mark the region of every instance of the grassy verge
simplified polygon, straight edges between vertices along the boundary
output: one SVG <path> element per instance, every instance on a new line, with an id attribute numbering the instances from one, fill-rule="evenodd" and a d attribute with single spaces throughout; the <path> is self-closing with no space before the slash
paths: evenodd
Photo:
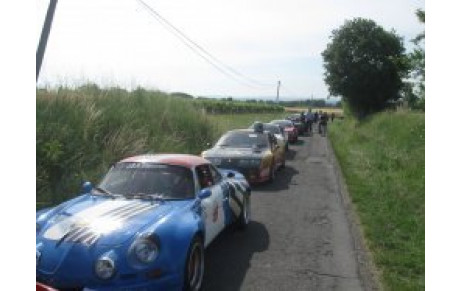
<path id="1" fill-rule="evenodd" d="M 384 287 L 388 290 L 424 290 L 424 205 L 424 188 L 425 151 L 424 114 L 416 113 L 381 113 L 359 124 L 351 118 L 331 123 L 329 136 L 343 171 L 352 200 L 356 207 L 362 222 L 366 239 L 382 276 Z"/>
<path id="2" fill-rule="evenodd" d="M 255 120 L 268 121 L 284 114 L 243 114 L 209 115 L 191 105 L 192 100 L 171 96 L 161 92 L 146 91 L 141 89 L 131 92 L 120 89 L 102 89 L 89 85 L 75 90 L 63 88 L 56 91 L 38 90 L 36 104 L 37 115 L 36 124 L 36 132 L 37 208 L 58 203 L 76 195 L 80 190 L 82 182 L 88 180 L 94 183 L 99 181 L 111 164 L 125 157 L 139 154 L 167 152 L 199 154 L 206 146 L 207 142 L 214 142 L 225 131 L 235 128 L 246 128 Z"/>

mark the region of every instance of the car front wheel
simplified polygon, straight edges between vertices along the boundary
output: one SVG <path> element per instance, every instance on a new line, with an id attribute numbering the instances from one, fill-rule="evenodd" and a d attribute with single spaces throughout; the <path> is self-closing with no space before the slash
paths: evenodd
<path id="1" fill-rule="evenodd" d="M 204 246 L 203 241 L 200 236 L 195 236 L 190 245 L 185 266 L 185 273 L 184 290 L 189 291 L 197 291 L 201 289 L 204 273 Z"/>
<path id="2" fill-rule="evenodd" d="M 250 196 L 248 195 L 244 195 L 243 197 L 243 201 L 242 210 L 240 215 L 238 218 L 238 228 L 243 229 L 245 229 L 249 223 L 250 221 L 250 213 L 251 215 L 250 208 Z"/>

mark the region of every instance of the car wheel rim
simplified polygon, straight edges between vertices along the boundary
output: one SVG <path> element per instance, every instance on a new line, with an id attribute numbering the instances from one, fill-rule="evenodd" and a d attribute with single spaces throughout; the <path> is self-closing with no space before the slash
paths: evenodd
<path id="1" fill-rule="evenodd" d="M 198 242 L 194 243 L 190 256 L 188 267 L 188 284 L 191 290 L 199 290 L 201 286 L 203 277 L 204 269 L 204 255 L 203 250 L 200 244 Z"/>

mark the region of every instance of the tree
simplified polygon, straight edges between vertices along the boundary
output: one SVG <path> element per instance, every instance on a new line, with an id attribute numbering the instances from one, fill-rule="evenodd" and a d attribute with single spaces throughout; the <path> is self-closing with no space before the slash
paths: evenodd
<path id="1" fill-rule="evenodd" d="M 419 98 L 423 99 L 425 98 L 425 51 L 424 47 L 425 35 L 424 31 L 418 35 L 411 41 L 417 46 L 414 50 L 409 56 L 411 63 L 411 72 L 412 78 L 416 79 L 416 92 Z M 420 9 L 416 10 L 416 15 L 419 21 L 424 24 L 425 22 L 425 11 Z M 423 103 L 424 105 L 424 99 Z"/>
<path id="2" fill-rule="evenodd" d="M 372 20 L 359 18 L 347 21 L 338 29 L 332 31 L 331 41 L 322 54 L 324 60 L 325 74 L 325 81 L 329 88 L 330 95 L 341 96 L 349 105 L 352 112 L 359 117 L 363 117 L 369 114 L 383 109 L 390 103 L 397 100 L 403 84 L 402 79 L 407 73 L 407 66 L 406 62 L 401 61 L 404 51 L 402 40 L 394 31 L 388 32 Z"/>

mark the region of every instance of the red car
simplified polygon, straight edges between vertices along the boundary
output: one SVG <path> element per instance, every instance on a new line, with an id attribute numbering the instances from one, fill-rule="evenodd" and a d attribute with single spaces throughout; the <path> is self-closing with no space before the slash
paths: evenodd
<path id="1" fill-rule="evenodd" d="M 294 125 L 292 121 L 288 120 L 273 120 L 269 123 L 279 125 L 283 130 L 287 138 L 290 143 L 294 143 L 298 141 L 298 137 L 299 133 L 297 128 Z"/>

